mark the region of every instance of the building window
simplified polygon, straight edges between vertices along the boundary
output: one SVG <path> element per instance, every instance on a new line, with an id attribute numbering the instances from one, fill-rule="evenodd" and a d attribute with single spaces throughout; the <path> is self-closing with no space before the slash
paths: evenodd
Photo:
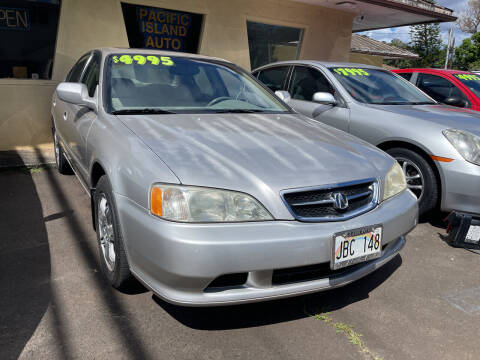
<path id="1" fill-rule="evenodd" d="M 255 22 L 247 21 L 247 28 L 250 56 L 251 68 L 253 69 L 272 62 L 297 59 L 299 52 L 303 31 L 303 29 L 290 27 L 266 24 Z"/>
<path id="2" fill-rule="evenodd" d="M 198 52 L 199 39 L 203 20 L 203 15 L 159 8 L 122 3 L 122 8 L 130 47 L 135 48 L 149 48 L 173 51 L 194 53 Z"/>
<path id="3" fill-rule="evenodd" d="M 18 78 L 51 79 L 60 7 L 60 0 L 31 1 L 27 0 L 5 0 L 0 3 L 0 78 Z"/>

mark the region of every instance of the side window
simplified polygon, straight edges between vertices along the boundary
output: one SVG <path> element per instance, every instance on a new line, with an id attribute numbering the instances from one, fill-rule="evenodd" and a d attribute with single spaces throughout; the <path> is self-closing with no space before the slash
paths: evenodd
<path id="1" fill-rule="evenodd" d="M 259 72 L 260 71 L 255 71 L 257 72 L 252 72 L 252 76 L 256 78 L 258 78 Z"/>
<path id="2" fill-rule="evenodd" d="M 68 82 L 78 82 L 80 81 L 80 77 L 87 61 L 90 56 L 90 54 L 85 54 L 87 55 L 82 56 L 72 68 L 66 78 L 67 83 Z"/>
<path id="3" fill-rule="evenodd" d="M 100 64 L 100 54 L 94 52 L 94 54 L 86 69 L 81 81 L 83 83 L 87 86 L 89 96 L 92 97 L 94 96 L 95 90 L 99 82 Z"/>
<path id="4" fill-rule="evenodd" d="M 289 68 L 288 66 L 279 66 L 281 67 L 276 67 L 265 69 L 266 70 L 261 70 L 259 76 L 258 74 L 258 79 L 273 91 L 282 90 L 284 89 L 284 85 L 285 81 Z"/>
<path id="5" fill-rule="evenodd" d="M 333 88 L 323 74 L 319 71 L 309 67 L 300 66 L 296 66 L 293 72 L 291 81 L 289 91 L 293 99 L 312 101 L 313 94 L 317 92 L 326 92 L 334 94 L 334 90 Z"/>
<path id="6" fill-rule="evenodd" d="M 468 103 L 468 98 L 453 84 L 448 80 L 442 77 L 434 75 L 428 74 L 420 74 L 418 83 L 418 87 L 423 91 L 436 100 L 440 102 L 444 102 L 444 100 L 450 97 L 456 97 L 461 99 Z"/>
<path id="7" fill-rule="evenodd" d="M 398 73 L 396 74 L 402 77 L 408 81 L 410 81 L 411 77 L 412 77 L 413 73 Z"/>

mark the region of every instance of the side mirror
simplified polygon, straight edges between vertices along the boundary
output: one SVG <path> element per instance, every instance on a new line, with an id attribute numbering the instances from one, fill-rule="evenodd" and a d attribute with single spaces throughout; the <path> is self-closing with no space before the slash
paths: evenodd
<path id="1" fill-rule="evenodd" d="M 291 100 L 291 96 L 289 92 L 288 91 L 278 90 L 279 91 L 275 91 L 275 95 L 280 98 L 283 102 L 287 103 Z"/>
<path id="2" fill-rule="evenodd" d="M 56 91 L 58 97 L 63 101 L 68 103 L 88 107 L 97 113 L 97 102 L 95 98 L 90 98 L 88 94 L 88 90 L 85 84 L 81 83 L 66 82 L 62 82 L 57 86 Z"/>
<path id="3" fill-rule="evenodd" d="M 466 105 L 465 101 L 463 99 L 456 97 L 449 97 L 442 101 L 445 103 L 445 104 L 458 107 L 465 107 Z"/>
<path id="4" fill-rule="evenodd" d="M 329 93 L 325 92 L 317 92 L 313 94 L 312 101 L 322 104 L 327 105 L 336 105 L 336 101 L 333 95 Z"/>

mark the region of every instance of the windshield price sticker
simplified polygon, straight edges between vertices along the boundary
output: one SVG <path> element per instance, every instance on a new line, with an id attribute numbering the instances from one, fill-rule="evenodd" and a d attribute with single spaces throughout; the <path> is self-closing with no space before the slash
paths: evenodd
<path id="1" fill-rule="evenodd" d="M 118 56 L 116 55 L 111 58 L 115 64 L 121 63 L 129 65 L 132 64 L 144 65 L 144 64 L 148 63 L 152 65 L 158 65 L 171 66 L 175 64 L 170 57 L 166 56 L 162 56 L 160 57 L 151 55 L 147 56 L 139 55 L 120 55 Z"/>
<path id="2" fill-rule="evenodd" d="M 358 68 L 335 68 L 334 70 L 337 74 L 345 76 L 351 76 L 349 75 L 358 76 L 369 76 L 370 74 L 366 71 L 364 69 Z"/>
<path id="3" fill-rule="evenodd" d="M 455 74 L 454 76 L 462 80 L 473 80 L 480 81 L 480 76 L 475 75 L 471 74 Z"/>

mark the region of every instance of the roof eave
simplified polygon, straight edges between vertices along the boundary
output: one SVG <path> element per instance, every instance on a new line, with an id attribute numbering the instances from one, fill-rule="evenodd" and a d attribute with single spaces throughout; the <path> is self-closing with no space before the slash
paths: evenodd
<path id="1" fill-rule="evenodd" d="M 393 53 L 386 52 L 372 51 L 353 49 L 351 49 L 350 52 L 352 53 L 356 53 L 370 55 L 381 56 L 386 58 L 395 59 L 403 58 L 404 59 L 418 59 L 421 58 L 417 55 L 413 54 L 412 55 Z"/>

